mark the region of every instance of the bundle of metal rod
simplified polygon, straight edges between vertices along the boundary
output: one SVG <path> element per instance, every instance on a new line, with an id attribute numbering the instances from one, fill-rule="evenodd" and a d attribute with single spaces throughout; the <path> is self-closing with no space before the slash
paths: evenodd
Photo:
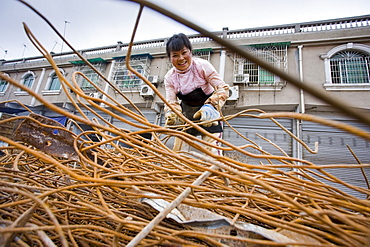
<path id="1" fill-rule="evenodd" d="M 370 197 L 370 189 L 355 186 L 343 181 L 330 173 L 331 169 L 368 169 L 370 164 L 332 165 L 316 165 L 310 161 L 291 157 L 273 141 L 256 133 L 262 139 L 280 151 L 281 155 L 272 155 L 241 134 L 230 124 L 230 120 L 240 117 L 268 118 L 311 153 L 316 152 L 272 117 L 292 117 L 336 127 L 370 141 L 370 134 L 350 126 L 304 114 L 267 113 L 257 109 L 243 111 L 236 114 L 222 117 L 232 130 L 245 139 L 245 145 L 237 146 L 219 138 L 223 146 L 218 148 L 247 156 L 251 162 L 245 162 L 232 155 L 219 156 L 209 151 L 210 144 L 182 131 L 153 124 L 145 118 L 144 114 L 111 83 L 101 75 L 118 94 L 125 98 L 134 110 L 129 109 L 118 102 L 92 82 L 82 73 L 76 72 L 70 82 L 60 73 L 52 57 L 25 25 L 27 35 L 55 70 L 65 92 L 78 114 L 73 114 L 53 104 L 20 83 L 0 73 L 0 78 L 30 94 L 45 107 L 69 119 L 81 131 L 78 135 L 65 127 L 44 119 L 25 107 L 30 112 L 29 116 L 8 116 L 0 119 L 0 126 L 13 126 L 0 139 L 6 146 L 0 147 L 0 246 L 257 246 L 365 246 L 369 244 L 370 228 L 370 201 L 356 197 L 338 189 L 338 185 Z M 86 95 L 76 82 L 76 76 L 82 76 L 103 95 L 105 100 Z M 192 147 L 192 152 L 174 151 L 167 144 L 171 138 L 178 138 Z M 98 113 L 103 112 L 112 119 L 123 122 L 134 130 L 118 128 Z M 185 118 L 183 128 L 192 127 L 211 137 L 200 125 Z M 22 138 L 21 132 L 32 130 L 33 135 L 40 138 Z M 87 65 L 91 65 L 83 56 L 73 49 Z M 91 130 L 83 131 L 82 124 L 91 126 Z M 165 98 L 153 87 L 157 95 L 166 103 Z M 143 134 L 151 134 L 151 139 L 143 138 Z M 145 82 L 151 84 L 144 78 L 140 78 Z"/>

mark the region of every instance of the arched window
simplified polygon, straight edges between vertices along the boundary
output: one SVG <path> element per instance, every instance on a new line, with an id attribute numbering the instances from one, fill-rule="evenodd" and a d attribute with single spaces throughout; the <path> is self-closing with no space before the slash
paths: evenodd
<path id="1" fill-rule="evenodd" d="M 34 81 L 34 77 L 35 78 L 33 74 L 30 73 L 24 76 L 22 84 L 29 88 L 31 88 Z"/>
<path id="2" fill-rule="evenodd" d="M 53 91 L 58 90 L 60 90 L 61 86 L 60 80 L 59 79 L 57 75 L 55 74 L 57 73 L 54 73 L 50 76 L 48 85 L 47 90 Z"/>
<path id="3" fill-rule="evenodd" d="M 324 61 L 326 77 L 324 87 L 328 90 L 370 90 L 370 46 L 354 43 L 349 43 L 332 48 L 327 54 L 323 54 L 320 56 Z"/>
<path id="4" fill-rule="evenodd" d="M 25 86 L 29 88 L 32 88 L 34 81 L 36 77 L 35 73 L 31 71 L 27 71 L 29 72 L 24 73 L 21 78 L 21 83 Z M 19 88 L 16 92 L 15 90 L 15 94 L 20 95 L 28 95 L 28 93 Z"/>
<path id="5" fill-rule="evenodd" d="M 365 53 L 354 50 L 345 50 L 335 54 L 335 55 L 330 58 L 331 82 L 335 84 L 360 83 L 370 83 L 369 79 L 370 65 L 370 58 L 369 54 L 365 54 Z"/>
<path id="6" fill-rule="evenodd" d="M 7 89 L 9 84 L 8 81 L 4 80 L 0 80 L 0 94 L 4 94 Z"/>

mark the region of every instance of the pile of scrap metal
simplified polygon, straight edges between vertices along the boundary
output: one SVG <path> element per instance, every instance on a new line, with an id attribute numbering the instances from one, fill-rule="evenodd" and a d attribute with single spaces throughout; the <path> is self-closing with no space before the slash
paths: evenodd
<path id="1" fill-rule="evenodd" d="M 316 173 L 330 181 L 337 180 L 325 171 L 331 166 L 323 168 L 307 162 L 298 167 L 291 159 L 266 155 L 266 159 L 276 161 L 267 165 L 253 165 L 239 162 L 228 157 L 208 158 L 207 151 L 202 145 L 197 146 L 197 152 L 184 153 L 171 151 L 160 141 L 159 134 L 167 133 L 165 128 L 158 127 L 152 134 L 158 138 L 148 139 L 142 138 L 138 132 L 122 131 L 119 138 L 105 133 L 97 128 L 96 133 L 104 138 L 98 143 L 87 138 L 91 131 L 82 138 L 84 133 L 77 136 L 53 120 L 32 113 L 28 116 L 18 117 L 3 115 L 0 121 L 2 128 L 1 140 L 10 144 L 1 148 L 0 169 L 1 174 L 0 237 L 0 246 L 273 246 L 366 246 L 370 232 L 370 201 L 356 198 L 314 178 L 310 173 Z M 196 142 L 181 132 L 171 132 L 187 142 Z M 280 168 L 281 164 L 296 169 L 284 172 Z M 370 191 L 362 188 L 352 188 L 369 195 Z M 131 146 L 117 145 L 117 140 Z M 337 178 L 338 183 L 346 184 Z"/>
<path id="2" fill-rule="evenodd" d="M 62 85 L 63 91 L 80 114 L 73 114 L 49 102 L 26 86 L 0 73 L 0 79 L 4 80 L 26 92 L 46 108 L 60 115 L 67 117 L 77 125 L 82 124 L 91 126 L 92 130 L 75 134 L 56 122 L 31 112 L 29 116 L 3 116 L 0 120 L 1 132 L 0 141 L 7 144 L 0 148 L 0 246 L 215 246 L 365 246 L 369 244 L 370 228 L 370 200 L 360 199 L 342 191 L 333 185 L 340 185 L 365 195 L 370 196 L 370 189 L 353 186 L 337 178 L 328 172 L 331 168 L 344 169 L 363 169 L 369 164 L 347 165 L 316 165 L 309 161 L 290 157 L 271 141 L 267 140 L 283 154 L 278 156 L 269 154 L 254 143 L 247 143 L 239 148 L 221 139 L 224 150 L 234 150 L 253 159 L 258 158 L 258 162 L 245 163 L 227 156 L 218 156 L 206 149 L 208 144 L 184 132 L 150 123 L 136 106 L 134 111 L 125 107 L 89 80 L 85 78 L 104 97 L 100 98 L 89 97 L 77 84 L 75 78 L 77 72 L 73 73 L 72 84 L 61 74 L 52 57 L 24 24 L 27 35 L 52 66 Z M 168 140 L 175 137 L 190 145 L 196 151 L 190 152 L 174 151 L 165 144 Z M 121 130 L 97 113 L 103 112 L 113 119 L 135 127 L 137 131 Z M 98 73 L 90 63 L 69 44 L 61 34 L 56 34 L 75 52 L 78 57 Z M 211 33 L 202 31 L 215 41 L 232 50 L 232 46 Z M 115 91 L 118 97 L 122 97 L 134 106 L 114 84 L 99 74 Z M 165 100 L 158 90 L 145 78 L 141 78 L 161 99 Z M 183 127 L 202 128 L 188 120 Z M 271 72 L 289 80 L 288 76 L 271 68 Z M 224 116 L 224 122 L 244 114 L 238 113 L 232 116 Z M 93 121 L 85 115 L 86 110 L 97 116 Z M 370 140 L 370 134 L 361 132 L 363 138 Z M 273 118 L 266 113 L 255 117 Z M 135 1 L 148 5 L 150 1 Z M 93 135 L 101 137 L 94 140 L 89 137 Z M 126 59 L 130 60 L 130 49 Z M 142 137 L 150 134 L 151 139 Z M 107 108 L 114 109 L 110 113 Z"/>

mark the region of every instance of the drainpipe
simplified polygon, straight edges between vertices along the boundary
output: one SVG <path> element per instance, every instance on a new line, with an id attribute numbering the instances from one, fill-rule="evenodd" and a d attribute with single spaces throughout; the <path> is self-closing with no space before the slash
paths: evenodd
<path id="1" fill-rule="evenodd" d="M 301 46 L 298 46 L 299 64 L 299 78 L 302 83 L 303 81 L 303 68 L 302 55 L 302 51 L 303 45 L 299 45 Z M 304 93 L 303 89 L 300 89 L 300 111 L 301 113 L 305 113 L 305 106 L 304 97 Z"/>
<path id="2" fill-rule="evenodd" d="M 226 51 L 222 49 L 220 53 L 220 57 L 219 74 L 222 79 L 223 80 L 224 80 L 225 74 L 226 57 Z M 224 27 L 223 30 L 223 39 L 227 39 L 227 37 L 228 27 Z"/>
<path id="3" fill-rule="evenodd" d="M 113 60 L 111 64 L 110 70 L 108 76 L 107 80 L 110 81 L 113 76 L 113 71 L 115 66 L 116 60 Z M 103 101 L 106 101 L 107 98 L 105 94 L 107 94 L 109 89 L 109 84 L 107 83 L 105 84 L 104 93 L 105 93 L 102 98 Z M 104 105 L 102 102 L 101 104 L 102 108 Z"/>
<path id="4" fill-rule="evenodd" d="M 41 86 L 41 84 L 45 74 L 45 68 L 43 68 L 40 77 L 36 86 L 35 93 L 38 94 Z M 35 96 L 34 98 L 33 96 L 30 104 L 30 106 L 35 106 L 36 100 Z"/>
<path id="5" fill-rule="evenodd" d="M 302 83 L 303 81 L 303 69 L 302 50 L 303 46 L 301 45 L 297 47 L 298 49 L 298 60 L 299 78 Z M 297 108 L 296 112 L 301 113 L 305 113 L 305 109 L 304 92 L 301 88 L 300 90 L 300 102 L 298 107 Z M 302 137 L 302 120 L 298 120 L 297 118 L 296 122 L 297 126 L 297 136 L 300 140 Z M 301 144 L 297 143 L 297 157 L 298 159 L 302 159 L 303 157 L 303 148 Z"/>

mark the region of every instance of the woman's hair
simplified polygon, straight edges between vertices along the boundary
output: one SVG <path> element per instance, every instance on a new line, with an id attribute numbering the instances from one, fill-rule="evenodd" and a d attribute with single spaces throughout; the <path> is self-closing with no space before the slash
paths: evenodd
<path id="1" fill-rule="evenodd" d="M 170 52 L 175 51 L 180 51 L 184 46 L 190 50 L 191 52 L 192 50 L 192 46 L 189 39 L 188 38 L 185 34 L 181 33 L 180 33 L 172 36 L 167 42 L 166 47 L 166 51 L 169 58 L 170 56 Z"/>

